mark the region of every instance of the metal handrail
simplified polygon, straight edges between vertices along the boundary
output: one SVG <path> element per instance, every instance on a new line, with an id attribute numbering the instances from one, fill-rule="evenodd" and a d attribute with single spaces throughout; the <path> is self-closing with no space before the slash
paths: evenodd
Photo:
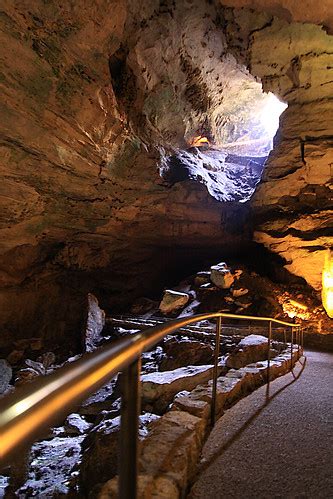
<path id="1" fill-rule="evenodd" d="M 170 321 L 166 324 L 160 324 L 145 331 L 130 335 L 81 358 L 51 374 L 19 388 L 12 394 L 1 399 L 0 430 L 0 457 L 7 463 L 22 446 L 26 446 L 43 436 L 46 430 L 60 421 L 81 403 L 121 371 L 123 371 L 123 389 L 121 419 L 120 484 L 120 498 L 136 498 L 138 421 L 140 396 L 140 357 L 143 352 L 151 349 L 167 335 L 176 331 L 181 327 L 204 320 L 216 318 L 217 320 L 214 360 L 211 417 L 213 424 L 215 420 L 216 391 L 221 323 L 222 318 L 268 322 L 269 326 L 268 338 L 268 384 L 270 379 L 269 370 L 270 366 L 269 349 L 272 336 L 272 323 L 280 324 L 291 328 L 291 369 L 293 364 L 293 331 L 296 327 L 296 336 L 303 347 L 303 334 L 299 324 L 290 323 L 267 317 L 256 317 L 216 312 L 197 315 Z"/>

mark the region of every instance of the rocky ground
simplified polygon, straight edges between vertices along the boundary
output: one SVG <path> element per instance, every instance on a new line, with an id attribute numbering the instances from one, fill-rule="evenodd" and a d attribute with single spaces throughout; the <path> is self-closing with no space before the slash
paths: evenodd
<path id="1" fill-rule="evenodd" d="M 294 289 L 294 294 L 241 266 L 229 266 L 223 262 L 190 277 L 171 289 L 166 289 L 158 302 L 144 297 L 134 302 L 128 315 L 110 317 L 99 307 L 97 299 L 92 295 L 88 295 L 88 308 L 83 346 L 85 351 L 90 352 L 102 344 L 164 322 L 172 318 L 210 311 L 254 315 L 264 315 L 289 320 L 287 313 L 305 324 L 312 316 L 325 320 L 323 311 L 306 289 Z M 2 495 L 7 488 L 7 498 L 14 489 L 19 497 L 60 497 L 67 495 L 82 497 L 90 490 L 99 495 L 100 485 L 117 475 L 117 443 L 119 435 L 120 405 L 120 383 L 117 377 L 83 403 L 75 414 L 71 414 L 61 426 L 52 429 L 46 439 L 33 445 L 30 455 L 17 466 L 10 487 L 8 478 L 11 473 L 8 468 L 0 481 Z M 170 408 L 189 412 L 194 417 L 203 418 L 205 429 L 210 415 L 209 395 L 211 391 L 209 384 L 212 374 L 215 325 L 208 320 L 183 328 L 176 334 L 168 335 L 155 349 L 142 355 L 142 413 L 140 421 L 140 438 L 145 439 L 155 427 L 157 421 L 169 413 Z M 219 377 L 223 398 L 219 411 L 264 382 L 267 356 L 267 328 L 252 322 L 232 321 L 224 319 L 220 346 Z M 41 343 L 37 338 L 18 346 L 0 363 L 2 392 L 8 392 L 21 385 L 75 360 L 78 356 L 66 359 L 51 352 L 44 352 Z M 271 356 L 277 359 L 277 372 L 284 369 L 283 351 L 286 347 L 281 329 L 275 328 Z"/>

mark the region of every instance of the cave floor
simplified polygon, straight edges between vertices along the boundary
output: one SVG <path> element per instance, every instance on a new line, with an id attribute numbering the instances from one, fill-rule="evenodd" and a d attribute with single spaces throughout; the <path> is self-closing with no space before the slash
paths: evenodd
<path id="1" fill-rule="evenodd" d="M 332 457 L 333 441 L 333 392 L 332 388 L 333 354 L 306 351 L 307 360 L 303 371 L 295 382 L 291 372 L 271 383 L 270 395 L 271 399 L 265 406 L 265 386 L 259 389 L 241 401 L 223 415 L 216 424 L 203 450 L 202 459 L 197 476 L 189 497 L 194 498 L 288 498 L 324 498 L 333 497 L 333 461 Z M 294 372 L 297 377 L 301 370 L 299 362 Z"/>

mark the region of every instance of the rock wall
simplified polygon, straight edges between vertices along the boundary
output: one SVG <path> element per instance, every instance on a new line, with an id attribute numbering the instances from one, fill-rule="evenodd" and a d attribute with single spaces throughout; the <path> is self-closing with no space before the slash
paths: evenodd
<path id="1" fill-rule="evenodd" d="M 262 180 L 256 191 L 252 203 L 256 215 L 254 240 L 263 244 L 270 250 L 285 258 L 287 270 L 302 277 L 316 290 L 321 290 L 321 277 L 326 250 L 333 245 L 333 198 L 332 194 L 333 178 L 333 64 L 333 37 L 328 35 L 318 26 L 295 23 L 291 24 L 284 20 L 267 16 L 258 28 L 256 15 L 251 19 L 246 10 L 239 11 L 231 10 L 229 28 L 233 33 L 235 29 L 242 33 L 234 48 L 254 75 L 262 79 L 264 91 L 272 91 L 288 104 L 288 109 L 282 114 L 279 131 L 275 139 L 275 146 L 267 162 Z M 250 22 L 244 31 L 244 15 Z"/>
<path id="2" fill-rule="evenodd" d="M 333 8 L 331 0 L 321 0 L 321 2 L 317 3 L 312 0 L 306 0 L 302 2 L 295 0 L 220 0 L 222 5 L 239 8 L 246 7 L 254 9 L 260 12 L 264 11 L 278 17 L 284 19 L 289 22 L 294 21 L 304 22 L 323 25 L 328 32 L 332 33 L 333 29 Z"/>
<path id="3" fill-rule="evenodd" d="M 1 108 L 1 184 L 0 301 L 3 338 L 26 335 L 42 335 L 57 341 L 58 333 L 79 330 L 80 313 L 87 291 L 93 291 L 110 303 L 126 302 L 132 294 L 141 294 L 154 285 L 161 273 L 161 265 L 168 272 L 168 264 L 159 260 L 160 253 L 173 247 L 206 249 L 234 247 L 250 237 L 245 225 L 247 208 L 223 205 L 210 197 L 203 185 L 183 182 L 171 187 L 159 177 L 158 165 L 164 154 L 185 143 L 186 130 L 198 114 L 196 127 L 209 113 L 202 102 L 204 83 L 189 55 L 170 67 L 177 54 L 182 35 L 188 45 L 194 44 L 196 32 L 203 36 L 205 25 L 203 9 L 181 30 L 181 11 L 173 22 L 167 8 L 157 2 L 88 2 L 83 0 L 72 4 L 21 1 L 19 5 L 4 1 L 1 22 L 2 93 Z M 184 85 L 176 108 L 170 107 L 177 91 L 162 81 L 168 73 Z M 169 44 L 176 35 L 175 46 L 163 67 L 159 67 L 165 55 L 164 44 Z M 165 24 L 169 19 L 172 25 L 166 39 Z M 148 75 L 145 61 L 151 61 Z M 195 85 L 191 78 L 201 80 Z"/>
<path id="4" fill-rule="evenodd" d="M 329 149 L 332 137 L 332 39 L 319 26 L 289 23 L 268 13 L 222 7 L 219 2 L 153 0 L 136 2 L 122 0 L 66 3 L 22 0 L 19 4 L 4 0 L 2 6 L 0 44 L 1 49 L 0 171 L 2 176 L 0 209 L 0 300 L 2 337 L 43 336 L 54 341 L 78 334 L 82 307 L 89 290 L 102 297 L 102 307 L 113 306 L 153 287 L 163 270 L 169 271 L 168 257 L 176 250 L 222 251 L 238 248 L 252 236 L 247 204 L 220 203 L 211 197 L 203 185 L 189 180 L 169 186 L 160 178 L 158 167 L 163 158 L 186 146 L 195 134 L 204 134 L 217 145 L 233 140 L 256 119 L 256 110 L 249 103 L 262 100 L 260 79 L 265 90 L 271 90 L 289 103 L 262 185 L 258 190 L 253 203 L 258 215 L 256 238 L 274 251 L 287 256 L 290 269 L 318 287 L 319 270 L 313 278 L 312 257 L 320 261 L 322 248 L 330 243 L 328 216 L 331 208 L 328 164 L 332 161 Z"/>

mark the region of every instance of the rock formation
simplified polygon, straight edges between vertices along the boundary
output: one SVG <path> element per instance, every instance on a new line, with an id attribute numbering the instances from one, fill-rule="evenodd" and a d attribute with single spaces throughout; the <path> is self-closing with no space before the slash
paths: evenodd
<path id="1" fill-rule="evenodd" d="M 1 19 L 1 149 L 0 304 L 3 347 L 12 339 L 37 336 L 54 345 L 64 340 L 72 350 L 77 350 L 82 323 L 81 308 L 88 292 L 94 292 L 104 308 L 113 307 L 154 288 L 164 271 L 170 272 L 176 260 L 197 256 L 238 249 L 252 237 L 248 203 L 220 202 L 212 197 L 200 181 L 186 180 L 172 184 L 161 178 L 160 170 L 167 159 L 194 144 L 197 136 L 218 148 L 224 145 L 229 153 L 244 154 L 244 141 L 258 140 L 258 114 L 269 90 L 290 106 L 282 115 L 280 129 L 252 205 L 256 213 L 254 239 L 285 258 L 288 269 L 319 290 L 325 248 L 332 244 L 332 97 L 333 66 L 332 9 L 329 1 L 307 3 L 314 9 L 302 9 L 292 0 L 203 2 L 196 0 L 172 1 L 167 0 L 95 2 L 79 0 L 73 4 L 23 0 L 18 4 L 4 0 Z M 258 146 L 266 150 L 267 136 Z"/>

